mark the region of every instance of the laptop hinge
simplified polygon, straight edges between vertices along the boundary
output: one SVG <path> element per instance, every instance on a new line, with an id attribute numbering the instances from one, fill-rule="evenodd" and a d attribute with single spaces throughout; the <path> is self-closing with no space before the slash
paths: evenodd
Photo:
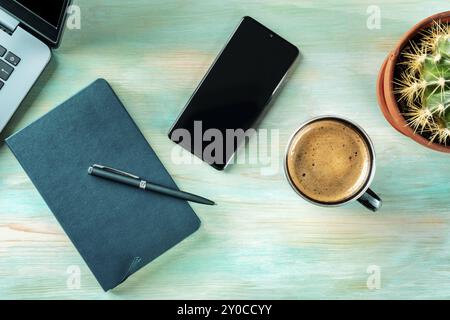
<path id="1" fill-rule="evenodd" d="M 1 9 L 0 10 L 0 28 L 11 34 L 12 33 L 13 33 L 19 24 L 19 21 L 17 20 L 9 14 Z"/>

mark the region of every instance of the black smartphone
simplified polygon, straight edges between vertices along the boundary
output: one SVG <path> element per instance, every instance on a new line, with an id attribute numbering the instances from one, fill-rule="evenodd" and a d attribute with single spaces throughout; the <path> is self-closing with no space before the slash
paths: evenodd
<path id="1" fill-rule="evenodd" d="M 261 116 L 299 54 L 298 48 L 250 17 L 244 17 L 239 25 L 199 85 L 169 133 L 170 139 L 217 169 L 222 170 L 226 167 L 242 142 L 248 137 L 247 132 L 255 128 Z"/>

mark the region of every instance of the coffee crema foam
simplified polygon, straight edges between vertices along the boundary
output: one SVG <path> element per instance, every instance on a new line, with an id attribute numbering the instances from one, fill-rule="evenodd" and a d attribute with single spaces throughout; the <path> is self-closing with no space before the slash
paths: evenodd
<path id="1" fill-rule="evenodd" d="M 360 192 L 369 178 L 373 159 L 367 142 L 362 133 L 349 123 L 335 119 L 321 119 L 307 125 L 296 134 L 290 145 L 287 157 L 287 164 L 288 174 L 292 182 L 299 192 L 313 201 L 326 204 L 338 204 L 350 199 Z"/>

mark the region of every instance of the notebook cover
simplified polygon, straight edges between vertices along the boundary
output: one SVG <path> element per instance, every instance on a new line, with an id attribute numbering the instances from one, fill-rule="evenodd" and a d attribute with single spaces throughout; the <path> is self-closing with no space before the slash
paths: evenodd
<path id="1" fill-rule="evenodd" d="M 114 288 L 132 274 L 200 228 L 200 221 L 187 202 L 160 194 L 143 191 L 88 175 L 88 167 L 96 163 L 138 174 L 149 181 L 172 188 L 178 188 L 158 158 L 107 82 L 99 79 L 70 99 L 21 131 L 8 138 L 6 142 L 85 261 L 105 291 Z"/>

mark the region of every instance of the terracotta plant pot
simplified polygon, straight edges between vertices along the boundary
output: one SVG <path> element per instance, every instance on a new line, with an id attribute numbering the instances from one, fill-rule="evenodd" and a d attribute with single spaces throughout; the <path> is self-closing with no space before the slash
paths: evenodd
<path id="1" fill-rule="evenodd" d="M 410 40 L 416 36 L 420 31 L 429 27 L 433 24 L 434 21 L 450 22 L 450 11 L 446 11 L 429 17 L 423 20 L 417 24 L 404 35 L 395 48 L 389 55 L 384 62 L 380 71 L 377 83 L 377 94 L 380 107 L 386 119 L 396 130 L 424 146 L 431 149 L 442 152 L 450 153 L 450 145 L 446 146 L 438 143 L 432 143 L 427 139 L 414 131 L 407 123 L 400 110 L 394 93 L 394 89 L 393 85 L 395 69 L 401 53 L 404 47 L 408 45 Z"/>

